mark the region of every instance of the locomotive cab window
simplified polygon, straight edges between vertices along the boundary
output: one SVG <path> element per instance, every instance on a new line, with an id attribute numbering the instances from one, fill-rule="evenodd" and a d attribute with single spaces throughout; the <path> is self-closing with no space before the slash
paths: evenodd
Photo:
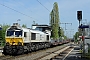
<path id="1" fill-rule="evenodd" d="M 27 32 L 24 32 L 24 37 L 27 37 Z"/>
<path id="2" fill-rule="evenodd" d="M 14 31 L 10 30 L 7 31 L 7 36 L 13 36 L 14 35 Z"/>
<path id="3" fill-rule="evenodd" d="M 15 36 L 17 37 L 22 36 L 22 31 L 15 31 Z"/>
<path id="4" fill-rule="evenodd" d="M 48 34 L 46 39 L 49 40 L 49 36 Z"/>
<path id="5" fill-rule="evenodd" d="M 36 40 L 36 33 L 31 33 L 31 40 Z"/>

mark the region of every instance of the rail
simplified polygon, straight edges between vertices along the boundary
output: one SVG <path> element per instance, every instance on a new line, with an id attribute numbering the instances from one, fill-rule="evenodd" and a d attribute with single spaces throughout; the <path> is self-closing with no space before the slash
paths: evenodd
<path id="1" fill-rule="evenodd" d="M 69 48 L 71 46 L 68 46 L 64 48 L 51 54 L 46 56 L 46 57 L 41 58 L 40 60 L 49 60 L 54 57 L 61 53 L 65 50 Z"/>

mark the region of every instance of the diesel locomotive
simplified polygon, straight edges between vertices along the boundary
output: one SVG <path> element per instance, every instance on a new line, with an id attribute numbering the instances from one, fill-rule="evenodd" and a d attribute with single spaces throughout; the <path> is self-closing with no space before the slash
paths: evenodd
<path id="1" fill-rule="evenodd" d="M 22 54 L 26 52 L 29 52 L 37 50 L 44 48 L 46 48 L 50 47 L 51 43 L 50 42 L 51 38 L 50 40 L 51 33 L 50 28 L 48 25 L 32 25 L 32 28 L 25 28 L 21 27 L 18 23 L 13 23 L 13 25 L 9 27 L 6 31 L 5 37 L 6 43 L 3 49 L 3 54 L 8 55 L 13 55 Z"/>

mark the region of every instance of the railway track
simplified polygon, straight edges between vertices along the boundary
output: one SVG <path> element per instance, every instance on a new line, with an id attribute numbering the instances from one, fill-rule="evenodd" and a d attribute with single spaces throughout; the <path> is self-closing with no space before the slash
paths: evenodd
<path id="1" fill-rule="evenodd" d="M 64 45 L 51 48 L 41 50 L 34 52 L 22 55 L 14 56 L 0 56 L 0 60 L 39 60 L 47 56 L 60 50 L 68 46 L 70 43 L 66 44 L 64 44 Z"/>
<path id="2" fill-rule="evenodd" d="M 0 60 L 8 60 L 13 57 L 15 56 L 11 56 L 7 55 L 9 56 L 2 55 L 1 57 L 0 55 Z"/>
<path id="3" fill-rule="evenodd" d="M 51 59 L 55 57 L 64 51 L 68 49 L 69 49 L 70 46 L 66 46 L 68 47 L 64 47 L 64 48 L 54 52 L 49 55 L 46 56 L 41 58 L 41 59 L 38 60 L 53 60 Z"/>
<path id="4" fill-rule="evenodd" d="M 69 46 L 69 48 L 57 55 L 50 59 L 51 60 L 65 60 L 65 59 L 68 55 L 73 49 L 75 47 L 71 47 L 71 49 Z"/>

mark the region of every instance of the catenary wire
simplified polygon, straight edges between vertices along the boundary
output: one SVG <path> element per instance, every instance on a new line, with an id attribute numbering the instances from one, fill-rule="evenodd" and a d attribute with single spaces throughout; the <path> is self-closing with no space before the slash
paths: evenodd
<path id="1" fill-rule="evenodd" d="M 5 5 L 0 3 L 0 5 L 1 5 L 14 11 L 23 15 L 33 19 L 36 20 L 38 20 L 34 18 L 25 14 L 14 9 Z"/>
<path id="2" fill-rule="evenodd" d="M 37 2 L 39 2 L 46 10 L 50 12 L 49 9 L 44 6 L 41 2 L 37 0 Z"/>

